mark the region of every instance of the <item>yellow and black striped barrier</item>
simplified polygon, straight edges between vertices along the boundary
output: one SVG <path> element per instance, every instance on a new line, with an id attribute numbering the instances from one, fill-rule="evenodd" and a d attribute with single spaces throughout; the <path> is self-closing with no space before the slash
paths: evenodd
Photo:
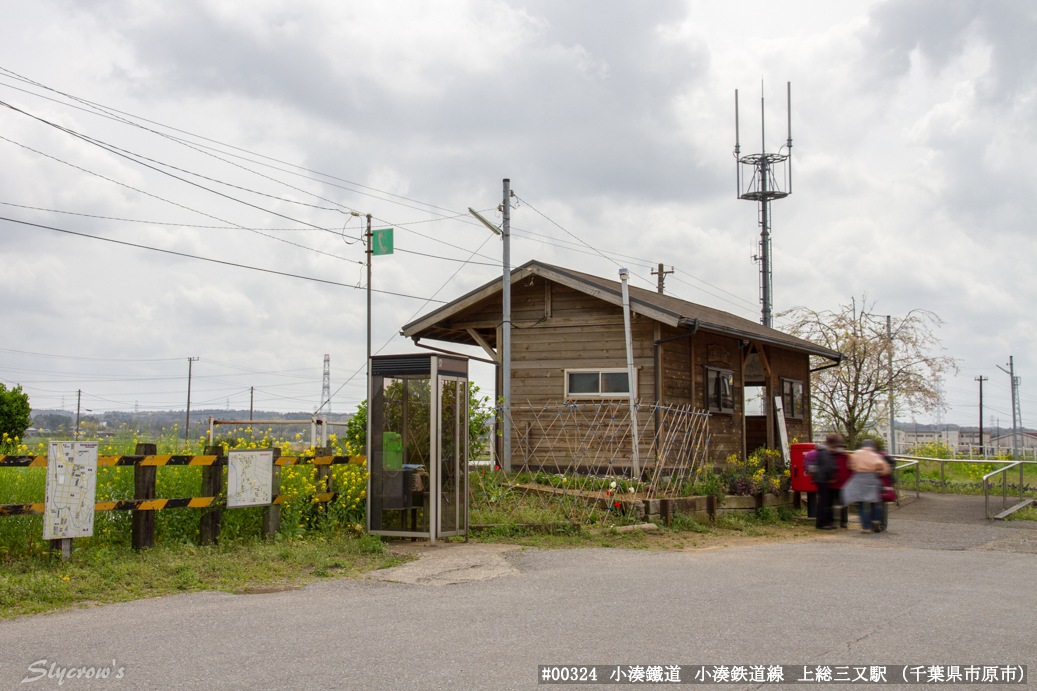
<path id="1" fill-rule="evenodd" d="M 117 456 L 98 456 L 98 467 L 127 466 L 195 466 L 226 465 L 227 457 L 211 455 L 156 455 L 150 456 L 121 455 Z M 366 457 L 362 456 L 284 456 L 275 460 L 275 465 L 281 466 L 298 465 L 309 465 L 366 464 Z M 47 456 L 24 455 L 2 455 L 0 459 L 0 467 L 47 467 Z"/>
<path id="2" fill-rule="evenodd" d="M 128 510 L 149 511 L 177 508 L 206 508 L 215 504 L 216 498 L 212 497 L 194 497 L 192 498 L 175 498 L 161 499 L 104 501 L 95 503 L 95 512 Z M 0 505 L 0 516 L 31 515 L 43 515 L 45 506 L 43 502 L 30 504 L 14 504 Z M 339 493 L 321 493 L 299 498 L 317 502 L 333 502 L 339 497 Z M 280 505 L 284 503 L 285 495 L 274 495 L 271 504 Z"/>
<path id="3" fill-rule="evenodd" d="M 133 511 L 133 549 L 154 547 L 155 517 L 153 511 L 177 508 L 194 508 L 209 509 L 202 512 L 199 532 L 201 544 L 217 541 L 219 535 L 220 515 L 224 507 L 222 498 L 225 484 L 222 468 L 227 465 L 228 456 L 220 455 L 111 455 L 98 457 L 98 467 L 133 467 L 135 495 L 143 498 L 95 502 L 95 511 Z M 196 466 L 201 468 L 202 492 L 218 496 L 159 499 L 155 497 L 157 468 L 162 466 Z M 275 466 L 311 465 L 317 467 L 318 486 L 331 491 L 329 466 L 344 464 L 366 465 L 366 456 L 305 455 L 301 456 L 280 456 L 274 459 Z M 47 456 L 33 455 L 0 455 L 0 468 L 46 468 L 48 461 Z M 41 515 L 45 512 L 45 503 L 0 504 L 0 516 Z M 274 495 L 263 528 L 265 537 L 273 537 L 279 526 L 279 510 L 273 508 L 285 502 L 285 495 Z M 325 492 L 298 498 L 317 503 L 332 502 L 339 497 L 339 493 Z M 139 445 L 138 450 L 149 451 Z"/>

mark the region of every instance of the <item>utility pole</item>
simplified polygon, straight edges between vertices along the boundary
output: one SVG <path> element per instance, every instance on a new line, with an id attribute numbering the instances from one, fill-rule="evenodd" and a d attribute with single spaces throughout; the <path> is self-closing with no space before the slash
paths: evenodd
<path id="1" fill-rule="evenodd" d="M 674 269 L 668 270 L 664 270 L 664 263 L 658 263 L 658 270 L 653 270 L 650 274 L 658 276 L 657 283 L 657 292 L 660 294 L 664 294 L 664 287 L 665 275 L 674 273 Z"/>
<path id="2" fill-rule="evenodd" d="M 250 412 L 249 416 L 250 422 L 253 420 L 254 402 L 254 386 L 250 386 Z M 250 441 L 252 440 L 253 434 L 253 428 L 250 423 Z"/>
<path id="3" fill-rule="evenodd" d="M 78 442 L 80 430 L 80 414 L 81 394 L 81 390 L 77 390 L 77 408 L 76 419 L 75 438 Z"/>
<path id="4" fill-rule="evenodd" d="M 503 407 L 502 422 L 502 452 L 501 467 L 504 472 L 511 472 L 511 328 L 510 245 L 510 179 L 506 178 L 503 181 L 503 193 L 504 197 L 502 209 L 503 214 L 502 235 L 503 246 L 502 261 L 503 265 L 502 302 L 502 333 L 501 354 Z"/>
<path id="5" fill-rule="evenodd" d="M 191 390 L 192 368 L 193 362 L 199 360 L 199 357 L 188 357 L 189 367 L 189 374 L 187 392 L 186 424 L 185 427 L 185 443 L 189 441 L 190 412 Z"/>
<path id="6" fill-rule="evenodd" d="M 510 199 L 513 193 L 510 188 L 510 179 L 503 179 L 504 200 L 499 209 L 503 215 L 502 227 L 498 228 L 470 206 L 469 212 L 495 234 L 501 235 L 503 244 L 502 261 L 502 318 L 500 340 L 498 344 L 498 362 L 500 377 L 502 408 L 500 419 L 501 449 L 499 467 L 506 472 L 511 471 L 511 427 L 510 423 L 511 401 L 511 331 L 510 242 Z"/>
<path id="7" fill-rule="evenodd" d="M 368 374 L 368 379 L 370 383 L 371 337 L 371 305 L 372 285 L 371 287 L 372 273 L 373 237 L 371 224 L 372 222 L 372 215 L 367 213 L 366 217 L 367 223 L 366 236 L 367 274 L 367 289 L 366 294 L 367 316 L 367 325 L 366 350 Z M 370 389 L 368 392 L 370 401 Z"/>
<path id="8" fill-rule="evenodd" d="M 367 468 L 369 472 L 374 467 L 371 455 L 372 420 L 371 409 L 371 404 L 373 392 L 372 387 L 371 348 L 371 290 L 373 249 L 372 216 L 369 212 L 366 217 L 367 222 L 366 235 L 367 281 L 366 301 L 367 307 L 366 344 L 367 400 L 366 447 L 365 451 L 367 458 Z"/>
<path id="9" fill-rule="evenodd" d="M 1008 365 L 1010 369 L 1006 370 L 998 364 L 997 368 L 1010 375 L 1011 389 L 1012 419 L 1013 455 L 1013 460 L 1018 460 L 1018 427 L 1017 412 L 1018 408 L 1017 403 L 1017 391 L 1019 382 L 1018 378 L 1014 375 L 1014 357 L 1010 356 Z"/>
<path id="10" fill-rule="evenodd" d="M 889 387 L 889 453 L 895 456 L 896 450 L 895 415 L 894 406 L 894 393 L 893 386 L 894 382 L 893 359 L 893 346 L 891 324 L 891 315 L 887 315 L 886 324 L 888 347 Z"/>
<path id="11" fill-rule="evenodd" d="M 983 382 L 990 379 L 984 376 L 979 376 L 974 379 L 979 382 L 979 443 L 981 450 L 981 456 L 986 457 L 986 452 L 983 437 Z"/>

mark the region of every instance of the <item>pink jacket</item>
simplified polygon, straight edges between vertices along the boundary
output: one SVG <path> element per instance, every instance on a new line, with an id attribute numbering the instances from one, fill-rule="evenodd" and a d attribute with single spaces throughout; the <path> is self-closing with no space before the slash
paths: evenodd
<path id="1" fill-rule="evenodd" d="M 879 475 L 885 475 L 889 473 L 889 466 L 881 456 L 870 449 L 864 448 L 856 450 L 851 454 L 849 464 L 850 469 L 855 472 L 873 472 Z"/>

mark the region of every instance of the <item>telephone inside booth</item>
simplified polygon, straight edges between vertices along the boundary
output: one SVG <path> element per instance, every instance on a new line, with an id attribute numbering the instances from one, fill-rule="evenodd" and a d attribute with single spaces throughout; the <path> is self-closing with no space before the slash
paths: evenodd
<path id="1" fill-rule="evenodd" d="M 433 545 L 437 539 L 453 536 L 468 536 L 468 358 L 433 354 L 375 356 L 371 358 L 367 437 L 368 446 L 367 529 L 370 534 L 428 539 Z"/>

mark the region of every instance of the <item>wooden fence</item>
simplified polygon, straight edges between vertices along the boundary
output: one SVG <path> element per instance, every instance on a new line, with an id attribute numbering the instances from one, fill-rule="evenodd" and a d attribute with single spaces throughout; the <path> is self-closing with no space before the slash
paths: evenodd
<path id="1" fill-rule="evenodd" d="M 223 467 L 227 466 L 227 458 L 221 445 L 206 447 L 204 455 L 157 455 L 157 444 L 137 444 L 134 455 L 98 456 L 98 466 L 132 466 L 134 470 L 134 499 L 95 502 L 95 512 L 132 510 L 132 547 L 137 550 L 155 547 L 155 511 L 176 508 L 207 508 L 200 518 L 199 540 L 202 545 L 218 542 L 223 507 L 218 500 L 225 490 Z M 330 448 L 317 448 L 315 457 L 281 456 L 280 449 L 274 448 L 272 490 L 280 489 L 280 468 L 293 465 L 313 465 L 316 469 L 315 483 L 319 491 L 306 498 L 321 503 L 333 502 L 339 495 L 334 491 L 331 469 L 332 464 L 367 464 L 364 456 L 333 456 Z M 202 470 L 202 492 L 207 496 L 156 499 L 157 470 L 158 466 L 199 466 Z M 280 506 L 284 500 L 284 495 L 274 494 L 263 520 L 263 536 L 271 539 L 280 529 Z M 47 467 L 47 456 L 0 455 L 0 467 Z M 0 517 L 20 515 L 43 515 L 45 508 L 44 502 L 27 504 L 0 504 Z M 53 549 L 61 549 L 64 559 L 70 555 L 72 538 L 51 540 Z"/>

